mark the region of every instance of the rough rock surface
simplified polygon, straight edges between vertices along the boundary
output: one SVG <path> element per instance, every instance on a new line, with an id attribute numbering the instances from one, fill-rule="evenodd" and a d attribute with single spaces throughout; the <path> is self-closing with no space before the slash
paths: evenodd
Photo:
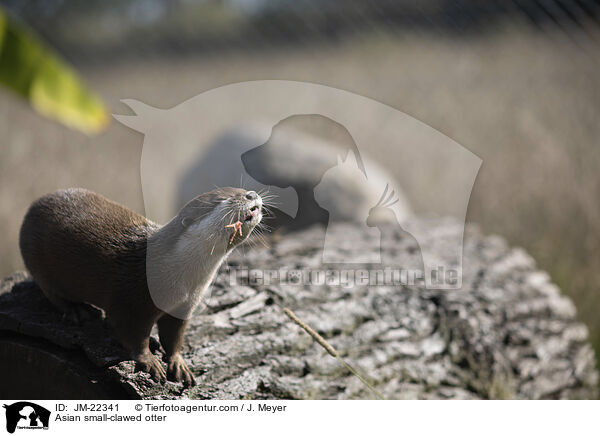
<path id="1" fill-rule="evenodd" d="M 238 264 L 254 268 L 320 268 L 321 229 L 312 228 L 274 242 L 270 248 L 256 247 L 233 255 L 217 277 L 211 296 L 206 299 L 207 308 L 193 316 L 186 334 L 185 356 L 197 377 L 198 386 L 187 390 L 177 383 L 155 384 L 145 373 L 134 373 L 132 361 L 122 361 L 122 352 L 95 311 L 79 325 L 66 320 L 47 303 L 34 283 L 23 273 L 15 273 L 0 284 L 0 355 L 6 345 L 5 334 L 15 340 L 36 337 L 57 354 L 64 350 L 85 355 L 90 367 L 72 361 L 80 372 L 129 398 L 308 399 L 334 399 L 375 398 L 359 381 L 281 312 L 286 305 L 325 338 L 387 398 L 462 399 L 499 398 L 541 399 L 597 397 L 597 373 L 594 355 L 587 341 L 587 328 L 574 320 L 575 308 L 523 250 L 509 248 L 501 237 L 482 236 L 475 228 L 468 229 L 464 245 L 463 289 L 451 291 L 434 291 L 415 286 L 366 286 L 286 285 L 276 284 L 230 285 L 231 272 Z M 443 258 L 445 236 L 461 230 L 453 221 L 422 221 L 421 225 L 430 226 L 430 240 Z M 400 265 L 410 261 L 415 254 L 399 239 L 395 255 Z M 354 227 L 341 224 L 332 229 L 340 239 Z M 358 245 L 347 250 L 377 249 Z"/>

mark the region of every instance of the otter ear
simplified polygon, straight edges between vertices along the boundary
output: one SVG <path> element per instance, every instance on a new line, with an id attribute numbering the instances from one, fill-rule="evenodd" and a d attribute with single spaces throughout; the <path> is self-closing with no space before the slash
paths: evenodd
<path id="1" fill-rule="evenodd" d="M 186 228 L 193 224 L 194 219 L 193 218 L 193 214 L 191 213 L 191 209 L 188 204 L 181 210 L 179 216 L 182 227 Z"/>
<path id="2" fill-rule="evenodd" d="M 183 227 L 188 227 L 198 221 L 204 218 L 212 209 L 212 204 L 205 197 L 199 196 L 189 201 L 180 211 L 179 214 L 180 221 Z"/>
<path id="3" fill-rule="evenodd" d="M 182 226 L 187 228 L 188 227 L 193 224 L 194 221 L 192 217 L 188 216 L 186 216 L 182 218 L 181 221 Z"/>

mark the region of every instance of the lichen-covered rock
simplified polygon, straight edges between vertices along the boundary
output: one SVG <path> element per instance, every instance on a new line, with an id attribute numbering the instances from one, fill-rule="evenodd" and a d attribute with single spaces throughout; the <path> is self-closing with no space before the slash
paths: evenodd
<path id="1" fill-rule="evenodd" d="M 198 386 L 187 390 L 177 383 L 156 384 L 145 373 L 135 373 L 132 361 L 123 361 L 123 352 L 95 310 L 79 326 L 61 317 L 24 273 L 13 274 L 2 282 L 0 292 L 0 355 L 8 333 L 13 340 L 43 338 L 46 354 L 50 343 L 58 353 L 66 349 L 84 354 L 91 367 L 73 359 L 72 366 L 110 388 L 111 395 L 131 398 L 306 399 L 332 399 L 375 398 L 371 392 L 282 312 L 281 307 L 290 307 L 299 317 L 316 330 L 386 398 L 463 399 L 496 398 L 544 399 L 561 398 L 597 398 L 597 373 L 594 354 L 587 341 L 587 329 L 575 320 L 575 307 L 521 249 L 509 248 L 501 238 L 481 236 L 475 229 L 468 229 L 464 243 L 463 286 L 460 290 L 435 291 L 416 286 L 360 286 L 294 285 L 277 283 L 231 284 L 231 272 L 238 266 L 270 270 L 320 267 L 323 229 L 311 228 L 272 243 L 271 247 L 258 247 L 233 255 L 217 277 L 211 294 L 205 301 L 206 308 L 192 317 L 186 335 L 185 356 L 197 377 Z M 460 226 L 450 221 L 424 221 L 419 224 L 429 226 L 440 257 L 444 258 L 444 236 L 460 230 Z M 398 239 L 394 255 L 399 265 L 409 263 L 416 254 L 405 246 L 405 241 Z M 341 238 L 354 227 L 341 224 L 329 229 L 334 237 Z M 6 369 L 0 377 L 0 385 L 10 376 Z M 350 250 L 366 250 L 374 247 L 354 246 Z M 158 344 L 154 341 L 155 352 L 161 354 Z M 89 391 L 90 397 L 102 395 Z"/>

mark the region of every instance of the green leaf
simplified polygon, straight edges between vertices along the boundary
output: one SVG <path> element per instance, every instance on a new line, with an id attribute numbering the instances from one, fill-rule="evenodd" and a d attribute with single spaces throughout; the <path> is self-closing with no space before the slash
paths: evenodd
<path id="1" fill-rule="evenodd" d="M 97 133 L 106 127 L 110 119 L 102 101 L 83 85 L 74 71 L 59 59 L 52 51 L 26 30 L 10 21 L 2 10 L 0 10 L 0 83 L 29 101 L 38 112 L 63 124 L 88 134 Z"/>

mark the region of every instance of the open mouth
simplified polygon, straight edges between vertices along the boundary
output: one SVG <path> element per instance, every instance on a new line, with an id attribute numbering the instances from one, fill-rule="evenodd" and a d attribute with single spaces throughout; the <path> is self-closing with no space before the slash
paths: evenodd
<path id="1" fill-rule="evenodd" d="M 260 207 L 257 205 L 256 205 L 251 208 L 250 208 L 249 212 L 244 219 L 244 222 L 247 222 L 252 220 L 260 211 Z"/>

